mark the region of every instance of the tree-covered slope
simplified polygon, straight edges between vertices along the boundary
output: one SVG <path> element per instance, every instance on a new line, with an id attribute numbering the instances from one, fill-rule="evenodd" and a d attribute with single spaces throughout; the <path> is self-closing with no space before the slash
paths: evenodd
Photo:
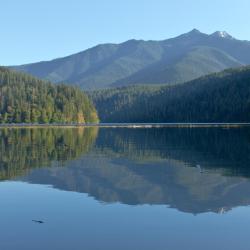
<path id="1" fill-rule="evenodd" d="M 211 74 L 189 82 L 172 86 L 134 86 L 108 90 L 101 90 L 89 93 L 99 113 L 102 122 L 250 122 L 250 67 L 244 67 L 236 69 L 231 69 L 218 73 Z"/>
<path id="2" fill-rule="evenodd" d="M 194 30 L 190 32 L 174 38 L 161 41 L 130 40 L 120 44 L 102 44 L 79 53 L 70 56 L 49 61 L 42 62 L 18 66 L 14 66 L 15 69 L 29 73 L 38 77 L 50 80 L 54 82 L 63 82 L 76 84 L 84 89 L 100 89 L 112 86 L 125 86 L 133 84 L 157 84 L 162 83 L 167 84 L 180 83 L 191 80 L 209 73 L 216 72 L 229 68 L 250 64 L 250 42 L 237 40 L 228 35 L 221 36 L 219 32 L 209 35 Z"/>
<path id="3" fill-rule="evenodd" d="M 122 86 L 132 84 L 146 84 L 159 83 L 164 84 L 171 85 L 182 82 L 186 80 L 191 80 L 203 76 L 212 72 L 218 72 L 228 68 L 240 67 L 241 63 L 237 60 L 221 50 L 210 47 L 200 46 L 194 48 L 181 56 L 177 61 L 169 65 L 164 63 L 156 65 L 154 69 L 148 70 L 143 71 L 145 72 L 139 72 L 131 76 L 127 79 L 124 79 L 113 84 L 114 87 Z"/>
<path id="4" fill-rule="evenodd" d="M 0 66 L 0 123 L 40 123 L 63 122 L 71 122 L 80 123 L 97 122 L 98 119 L 96 111 L 93 105 L 86 95 L 82 91 L 77 88 L 64 85 L 55 85 L 51 83 L 43 81 L 26 74 L 14 72 Z"/>

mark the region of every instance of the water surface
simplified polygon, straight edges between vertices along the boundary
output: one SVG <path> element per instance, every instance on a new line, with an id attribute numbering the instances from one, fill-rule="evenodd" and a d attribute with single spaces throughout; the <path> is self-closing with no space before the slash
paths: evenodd
<path id="1" fill-rule="evenodd" d="M 0 185 L 1 209 L 0 218 L 1 224 L 0 249 L 135 249 L 249 249 L 250 213 L 250 129 L 246 127 L 237 128 L 115 128 L 42 128 L 0 128 Z"/>

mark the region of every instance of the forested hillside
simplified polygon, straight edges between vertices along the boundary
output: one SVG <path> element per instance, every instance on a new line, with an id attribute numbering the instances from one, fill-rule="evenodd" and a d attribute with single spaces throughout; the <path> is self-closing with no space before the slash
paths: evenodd
<path id="1" fill-rule="evenodd" d="M 160 86 L 156 87 L 148 86 L 141 86 L 125 87 L 112 90 L 102 90 L 89 93 L 99 113 L 102 122 L 250 122 L 250 67 L 244 67 L 236 69 L 230 69 L 219 73 L 215 73 L 183 84 L 172 86 Z"/>
<path id="2" fill-rule="evenodd" d="M 96 111 L 90 100 L 88 99 L 87 95 L 77 88 L 64 85 L 55 85 L 35 78 L 26 74 L 14 72 L 0 66 L 0 123 L 41 123 L 64 122 L 86 123 L 91 122 L 97 122 L 98 119 Z"/>
<path id="3" fill-rule="evenodd" d="M 173 84 L 186 82 L 213 72 L 218 72 L 222 70 L 235 67 L 239 67 L 250 64 L 250 42 L 238 40 L 224 32 L 216 32 L 212 34 L 205 34 L 195 29 L 177 37 L 160 41 L 129 40 L 119 44 L 102 44 L 72 55 L 52 60 L 17 66 L 13 66 L 16 70 L 26 72 L 43 79 L 47 79 L 53 82 L 65 82 L 69 84 L 77 85 L 86 90 L 93 90 L 106 88 L 139 84 Z"/>

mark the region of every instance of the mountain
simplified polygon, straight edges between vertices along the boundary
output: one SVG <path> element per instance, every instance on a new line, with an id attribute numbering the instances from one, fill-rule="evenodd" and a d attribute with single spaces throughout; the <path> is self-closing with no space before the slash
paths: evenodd
<path id="1" fill-rule="evenodd" d="M 228 69 L 219 73 L 214 73 L 191 81 L 186 83 L 169 86 L 135 86 L 95 91 L 89 93 L 96 107 L 102 122 L 250 122 L 250 66 L 234 69 Z"/>
<path id="2" fill-rule="evenodd" d="M 195 29 L 187 33 L 174 38 L 161 41 L 130 40 L 120 44 L 102 44 L 79 53 L 50 61 L 41 62 L 11 67 L 17 70 L 29 73 L 35 76 L 55 82 L 64 82 L 80 86 L 83 89 L 101 89 L 109 87 L 125 86 L 133 84 L 173 84 L 185 82 L 213 72 L 217 72 L 229 68 L 241 66 L 250 64 L 250 42 L 246 41 L 237 40 L 227 33 L 218 31 L 210 35 L 202 33 Z"/>
<path id="3" fill-rule="evenodd" d="M 56 85 L 33 77 L 23 73 L 18 73 L 2 67 L 0 67 L 0 123 L 40 123 L 63 122 L 71 122 L 80 123 L 97 122 L 98 118 L 94 107 L 87 95 L 77 88 L 64 85 Z"/>

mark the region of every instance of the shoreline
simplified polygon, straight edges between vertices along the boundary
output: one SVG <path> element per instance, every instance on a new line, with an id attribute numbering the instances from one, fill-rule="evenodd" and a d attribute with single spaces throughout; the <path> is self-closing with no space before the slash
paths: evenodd
<path id="1" fill-rule="evenodd" d="M 88 127 L 113 128 L 165 128 L 163 127 L 170 128 L 172 127 L 183 128 L 208 127 L 218 127 L 227 128 L 246 127 L 250 127 L 250 123 L 107 123 L 79 124 L 28 124 L 22 123 L 20 124 L 0 124 L 0 129 L 3 128 L 39 128 L 54 127 L 67 128 Z"/>

